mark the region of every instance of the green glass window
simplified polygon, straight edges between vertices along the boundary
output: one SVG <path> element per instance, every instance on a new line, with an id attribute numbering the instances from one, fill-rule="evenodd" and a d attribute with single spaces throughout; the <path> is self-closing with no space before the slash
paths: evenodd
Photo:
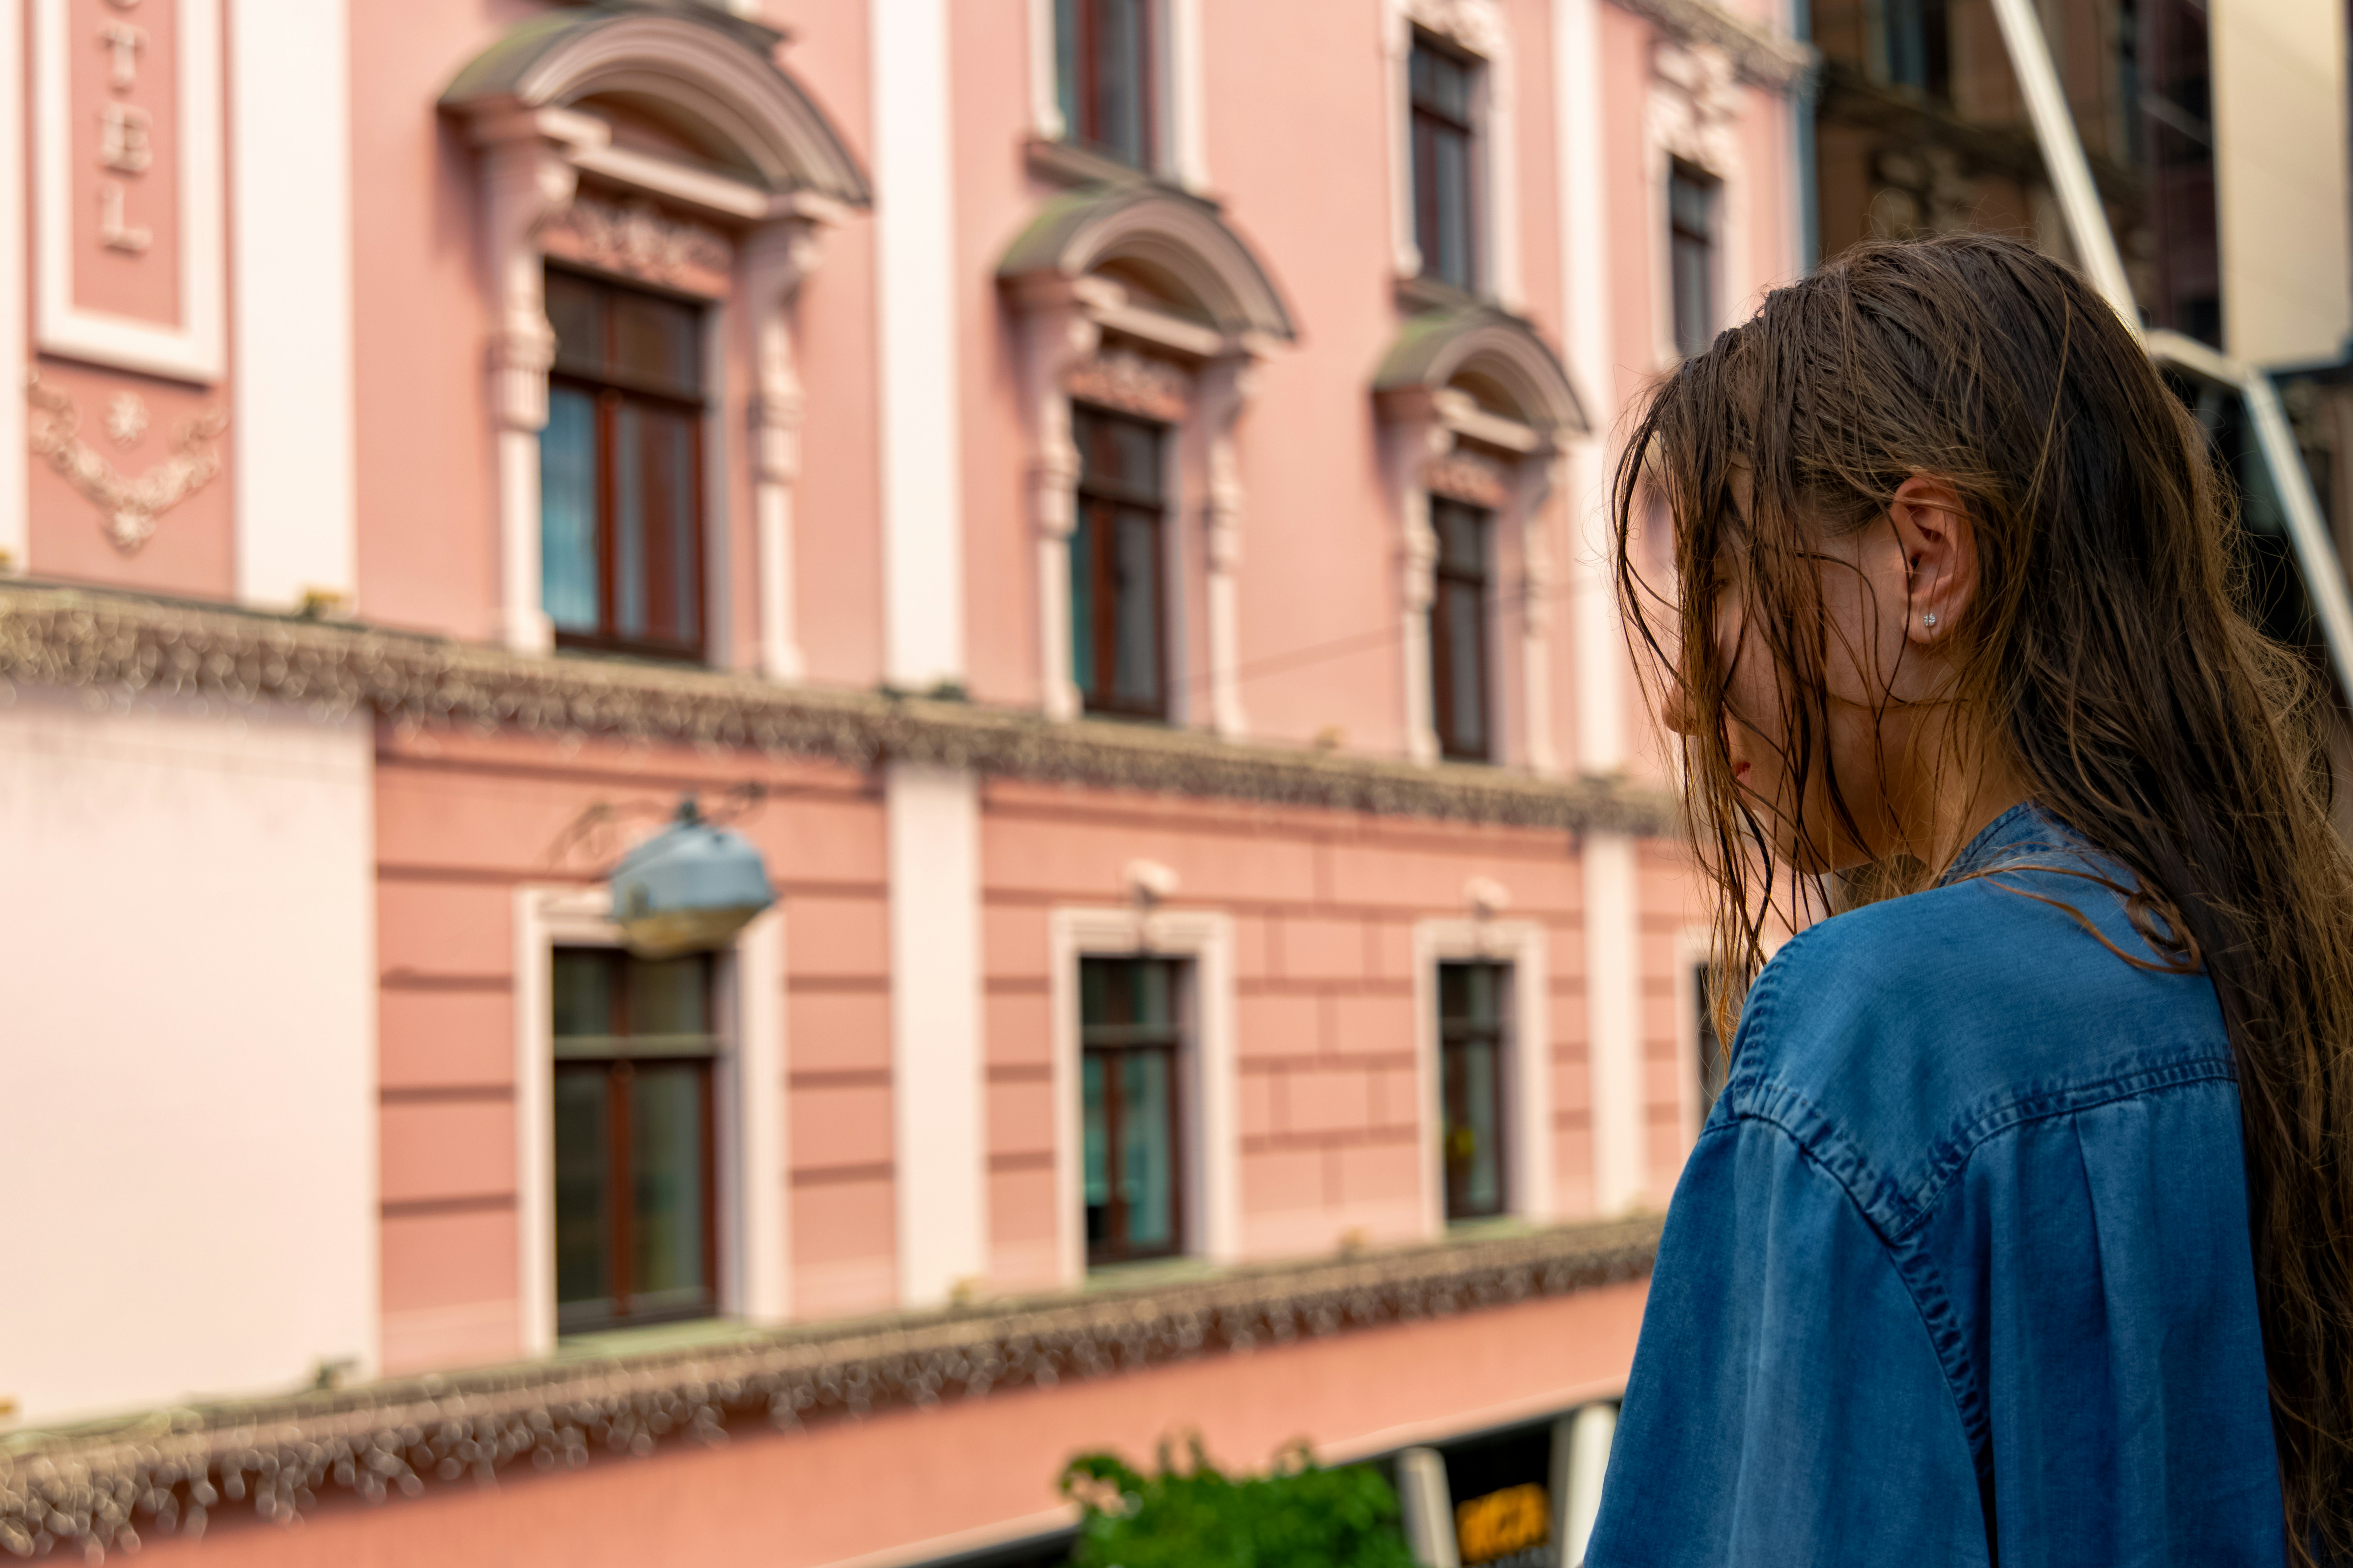
<path id="1" fill-rule="evenodd" d="M 1102 1264 L 1174 1254 L 1182 1245 L 1179 1077 L 1181 1038 L 1178 1016 L 1184 965 L 1176 961 L 1139 958 L 1088 958 L 1081 961 L 1083 1198 L 1089 1262 Z"/>
<path id="2" fill-rule="evenodd" d="M 1461 963 L 1439 965 L 1441 1144 L 1446 1214 L 1449 1220 L 1478 1218 L 1502 1214 L 1505 1208 L 1504 1005 L 1509 984 L 1509 966 L 1486 963 Z"/>
<path id="3" fill-rule="evenodd" d="M 711 960 L 705 954 L 649 963 L 612 949 L 558 949 L 553 962 L 556 1281 L 559 1331 L 569 1331 L 708 1315 L 716 1308 L 712 1067 L 717 1046 L 711 1021 Z"/>

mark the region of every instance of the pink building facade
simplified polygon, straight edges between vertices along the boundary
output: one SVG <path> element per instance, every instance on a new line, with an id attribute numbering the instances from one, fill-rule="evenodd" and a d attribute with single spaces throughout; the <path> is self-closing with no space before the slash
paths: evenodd
<path id="1" fill-rule="evenodd" d="M 1707 1105 L 1700 921 L 1609 584 L 1604 492 L 1626 399 L 1799 266 L 1792 86 L 1805 64 L 1774 3 L 1698 0 L 0 0 L 0 75 L 25 93 L 0 135 L 0 356 L 27 367 L 27 395 L 0 411 L 0 816 L 20 891 L 0 921 L 16 1005 L 3 1059 L 21 1121 L 0 1173 L 69 1220 L 41 1271 L 0 1295 L 0 1547 L 127 1545 L 248 1562 L 575 1559 L 913 1564 L 1046 1540 L 1068 1520 L 1051 1483 L 1071 1453 L 1198 1430 L 1220 1460 L 1255 1467 L 1288 1438 L 1390 1464 L 1426 1518 L 1430 1454 L 1483 1433 L 1562 1425 L 1547 1481 L 1565 1563 L 1623 1380 L 1656 1222 Z M 655 962 L 627 952 L 606 877 L 688 795 L 759 852 L 778 901 L 714 947 Z"/>

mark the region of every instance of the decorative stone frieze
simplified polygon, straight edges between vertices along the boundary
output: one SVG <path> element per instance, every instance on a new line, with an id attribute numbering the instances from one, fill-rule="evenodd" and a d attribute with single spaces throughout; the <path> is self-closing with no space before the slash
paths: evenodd
<path id="1" fill-rule="evenodd" d="M 1095 353 L 1079 362 L 1066 374 L 1065 389 L 1072 396 L 1141 417 L 1170 424 L 1181 423 L 1188 413 L 1192 378 L 1183 368 L 1169 362 L 1113 348 Z"/>
<path id="2" fill-rule="evenodd" d="M 733 251 L 725 236 L 707 226 L 670 215 L 642 197 L 612 201 L 581 192 L 541 229 L 541 244 L 550 253 L 641 280 L 714 298 L 726 295 Z"/>
<path id="3" fill-rule="evenodd" d="M 1792 90 L 1815 69 L 1819 57 L 1810 47 L 1737 16 L 1713 0 L 1613 0 L 1620 8 L 1648 20 L 1684 45 L 1710 47 L 1725 54 L 1740 79 L 1776 90 Z"/>
<path id="4" fill-rule="evenodd" d="M 1431 766 L 1228 741 L 1197 731 L 1105 722 L 1053 722 L 1029 712 L 885 694 L 798 688 L 742 674 L 525 653 L 355 626 L 38 585 L 0 584 L 0 681 L 85 689 L 118 698 L 198 698 L 232 706 L 276 702 L 327 719 L 366 711 L 404 726 L 451 725 L 573 740 L 603 739 L 747 750 L 867 769 L 889 759 L 964 768 L 995 777 L 1293 806 L 1575 831 L 1596 829 L 1653 837 L 1676 832 L 1674 805 L 1663 794 L 1612 779 L 1559 779 L 1477 764 Z"/>
<path id="5" fill-rule="evenodd" d="M 32 406 L 28 435 L 31 449 L 100 510 L 107 540 L 122 554 L 135 553 L 154 532 L 156 519 L 209 483 L 218 474 L 222 460 L 218 441 L 227 424 L 227 411 L 214 405 L 184 424 L 174 438 L 172 456 L 137 476 L 125 475 L 79 436 L 80 412 L 73 398 L 42 383 L 36 371 L 27 374 L 27 395 Z M 105 416 L 110 437 L 120 447 L 132 446 L 146 433 L 147 415 L 143 404 L 132 394 L 118 394 Z"/>
<path id="6" fill-rule="evenodd" d="M 554 1361 L 279 1397 L 159 1410 L 68 1430 L 12 1432 L 0 1444 L 0 1547 L 20 1556 L 136 1548 L 142 1534 L 199 1533 L 220 1509 L 249 1508 L 258 1519 L 290 1523 L 332 1491 L 375 1504 L 442 1485 L 649 1455 L 662 1442 L 724 1443 L 732 1427 L 793 1429 L 885 1409 L 1108 1376 L 1152 1366 L 1557 1296 L 1646 1276 L 1655 1257 L 1660 1222 L 1645 1218 L 1229 1272 L 1187 1283 L 977 1305 L 893 1318 L 745 1331 L 693 1345 L 612 1359 Z"/>

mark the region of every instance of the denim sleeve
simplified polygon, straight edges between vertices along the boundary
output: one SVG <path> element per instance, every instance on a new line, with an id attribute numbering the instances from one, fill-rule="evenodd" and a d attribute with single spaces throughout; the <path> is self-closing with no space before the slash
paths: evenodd
<path id="1" fill-rule="evenodd" d="M 1594 1568 L 1746 1568 L 1986 1564 L 1989 1557 L 1976 1471 L 1948 1383 L 1920 1313 L 1879 1237 L 1846 1195 L 1780 1129 L 1752 1120 L 1715 1125 L 1695 1147 L 1669 1213 L 1587 1563 Z"/>

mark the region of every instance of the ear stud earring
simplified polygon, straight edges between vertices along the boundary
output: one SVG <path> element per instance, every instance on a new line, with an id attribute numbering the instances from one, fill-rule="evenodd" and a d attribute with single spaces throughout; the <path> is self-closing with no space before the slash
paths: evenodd
<path id="1" fill-rule="evenodd" d="M 1933 629 L 1938 623 L 1938 616 L 1933 611 L 1925 614 L 1922 618 L 1922 622 L 1925 627 Z"/>

